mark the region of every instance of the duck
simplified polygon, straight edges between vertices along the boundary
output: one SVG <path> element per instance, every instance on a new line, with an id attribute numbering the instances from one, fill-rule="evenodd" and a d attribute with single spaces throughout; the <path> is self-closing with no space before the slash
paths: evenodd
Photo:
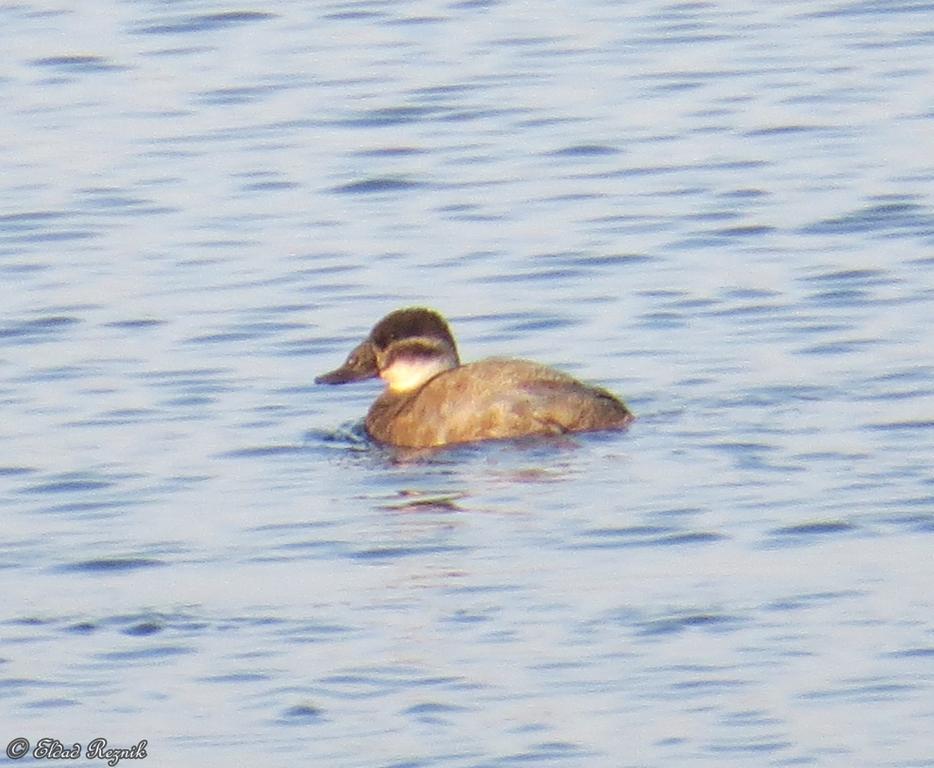
<path id="1" fill-rule="evenodd" d="M 494 357 L 462 365 L 453 335 L 446 320 L 437 311 L 423 307 L 408 307 L 391 312 L 378 322 L 363 341 L 354 348 L 339 368 L 314 378 L 317 384 L 336 385 L 376 378 L 384 380 L 385 388 L 369 409 L 364 424 L 367 435 L 378 443 L 404 448 L 432 448 L 455 444 L 628 428 L 635 416 L 620 399 L 606 389 L 586 384 L 556 369 L 528 360 Z"/>

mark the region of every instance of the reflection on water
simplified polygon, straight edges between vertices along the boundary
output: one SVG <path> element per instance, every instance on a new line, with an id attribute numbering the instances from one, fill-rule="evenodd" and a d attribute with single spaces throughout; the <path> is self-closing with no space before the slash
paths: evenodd
<path id="1" fill-rule="evenodd" d="M 0 185 L 0 492 L 5 534 L 0 544 L 0 706 L 9 736 L 148 745 L 154 761 L 211 766 L 261 761 L 334 765 L 661 765 L 695 763 L 930 765 L 934 499 L 934 352 L 930 340 L 934 223 L 930 91 L 933 38 L 924 4 L 845 2 L 828 9 L 804 2 L 750 6 L 559 3 L 538 14 L 515 2 L 285 4 L 267 11 L 200 1 L 172 5 L 87 3 L 59 9 L 24 2 L 0 7 L 6 42 Z M 369 444 L 359 423 L 379 384 L 336 390 L 311 383 L 390 310 L 419 303 L 438 308 L 455 324 L 465 360 L 500 354 L 538 360 L 620 393 L 641 417 L 629 432 L 403 452 Z"/>

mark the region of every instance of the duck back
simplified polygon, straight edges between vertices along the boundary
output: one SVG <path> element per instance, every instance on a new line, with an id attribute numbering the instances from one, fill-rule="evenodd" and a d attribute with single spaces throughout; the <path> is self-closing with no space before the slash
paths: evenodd
<path id="1" fill-rule="evenodd" d="M 381 442 L 407 447 L 420 448 L 482 440 L 624 428 L 635 418 L 623 403 L 606 390 L 584 384 L 557 370 L 528 361 L 492 358 L 441 372 L 414 392 L 396 393 L 387 391 L 373 404 L 366 419 L 366 428 L 371 437 Z"/>

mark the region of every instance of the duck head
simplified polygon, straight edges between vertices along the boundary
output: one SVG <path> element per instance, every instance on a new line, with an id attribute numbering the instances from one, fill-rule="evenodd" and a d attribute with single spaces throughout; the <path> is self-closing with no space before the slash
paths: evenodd
<path id="1" fill-rule="evenodd" d="M 342 366 L 315 379 L 316 383 L 339 384 L 379 377 L 385 381 L 390 391 L 400 393 L 416 389 L 442 371 L 456 367 L 460 364 L 455 341 L 444 318 L 435 311 L 423 308 L 407 308 L 392 312 L 376 324 L 366 339 L 353 349 Z"/>

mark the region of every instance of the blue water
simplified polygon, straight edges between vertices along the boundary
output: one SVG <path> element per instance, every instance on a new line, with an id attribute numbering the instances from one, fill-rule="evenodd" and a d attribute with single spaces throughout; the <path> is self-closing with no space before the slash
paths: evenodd
<path id="1" fill-rule="evenodd" d="M 934 6 L 925 2 L 654 3 L 650 2 L 287 2 L 265 6 L 92 0 L 69 8 L 31 2 L 2 4 L 0 167 L 0 744 L 51 738 L 85 747 L 97 736 L 127 749 L 145 738 L 148 758 L 119 764 L 506 768 L 510 766 L 934 766 L 934 101 Z M 620 393 L 640 417 L 628 433 L 469 446 L 414 457 L 368 444 L 359 426 L 378 385 L 314 386 L 387 311 L 424 303 L 448 315 L 466 360 L 497 354 L 537 359 Z"/>

